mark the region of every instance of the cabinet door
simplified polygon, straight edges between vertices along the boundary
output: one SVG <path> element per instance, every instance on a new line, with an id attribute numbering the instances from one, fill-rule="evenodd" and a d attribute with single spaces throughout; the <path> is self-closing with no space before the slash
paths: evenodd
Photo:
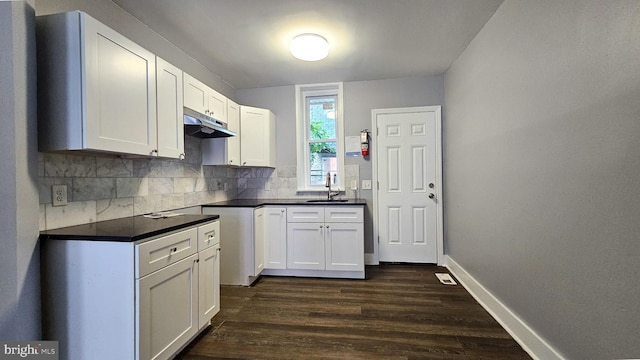
<path id="1" fill-rule="evenodd" d="M 287 269 L 306 269 L 325 270 L 324 232 L 324 223 L 287 223 Z"/>
<path id="2" fill-rule="evenodd" d="M 264 268 L 264 259 L 265 231 L 264 227 L 265 223 L 264 214 L 264 208 L 259 208 L 254 210 L 254 272 L 253 276 L 258 276 Z"/>
<path id="3" fill-rule="evenodd" d="M 226 163 L 230 165 L 240 165 L 240 143 L 241 139 L 240 122 L 240 106 L 231 100 L 227 100 L 227 125 L 228 129 L 236 133 L 238 135 L 221 139 L 216 139 L 219 141 L 226 141 Z"/>
<path id="4" fill-rule="evenodd" d="M 137 338 L 139 355 L 137 359 L 167 359 L 185 344 L 198 330 L 198 266 L 197 261 L 199 255 L 195 254 L 187 258 L 135 281 L 137 288 L 138 334 Z"/>
<path id="5" fill-rule="evenodd" d="M 287 264 L 286 260 L 287 246 L 287 215 L 286 208 L 274 207 L 264 207 L 264 253 L 265 257 L 264 264 L 265 269 L 286 269 Z"/>
<path id="6" fill-rule="evenodd" d="M 86 101 L 84 139 L 84 148 L 89 149 L 144 155 L 155 155 L 157 139 L 156 122 L 156 86 L 155 55 L 89 16 L 84 16 L 85 25 L 84 40 Z"/>
<path id="7" fill-rule="evenodd" d="M 183 90 L 184 107 L 189 108 L 202 114 L 208 113 L 208 87 L 198 80 L 186 73 L 184 73 L 183 82 L 184 85 Z"/>
<path id="8" fill-rule="evenodd" d="M 158 156 L 172 158 L 177 158 L 184 159 L 184 140 L 183 105 L 183 78 L 181 70 L 156 56 L 157 106 L 157 128 Z"/>
<path id="9" fill-rule="evenodd" d="M 198 301 L 199 311 L 198 322 L 199 328 L 205 327 L 209 322 L 220 310 L 220 264 L 219 259 L 220 249 L 219 245 L 215 245 L 199 253 L 198 271 L 199 275 Z"/>
<path id="10" fill-rule="evenodd" d="M 361 271 L 364 269 L 364 250 L 363 223 L 325 223 L 325 244 L 326 270 Z"/>
<path id="11" fill-rule="evenodd" d="M 271 124 L 272 119 L 269 110 L 244 106 L 240 106 L 240 124 L 242 137 L 240 146 L 241 165 L 248 166 L 275 167 L 275 165 L 272 161 L 271 146 L 275 144 L 275 138 L 271 138 L 272 133 Z"/>
<path id="12" fill-rule="evenodd" d="M 222 122 L 227 122 L 227 99 L 225 96 L 210 88 L 209 88 L 207 93 L 208 113 L 206 111 L 205 114 L 213 118 Z"/>

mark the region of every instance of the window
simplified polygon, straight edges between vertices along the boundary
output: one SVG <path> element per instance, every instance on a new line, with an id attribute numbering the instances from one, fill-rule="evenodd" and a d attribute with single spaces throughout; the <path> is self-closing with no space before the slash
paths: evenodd
<path id="1" fill-rule="evenodd" d="M 342 83 L 332 83 L 328 84 L 296 85 L 296 104 L 297 148 L 298 152 L 297 161 L 297 171 L 298 191 L 326 191 L 325 183 L 328 172 L 329 173 L 332 189 L 339 189 L 344 190 L 344 140 L 342 112 Z"/>

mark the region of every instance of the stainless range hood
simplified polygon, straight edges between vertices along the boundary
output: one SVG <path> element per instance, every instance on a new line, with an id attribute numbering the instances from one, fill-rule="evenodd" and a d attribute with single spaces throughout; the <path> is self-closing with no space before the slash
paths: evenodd
<path id="1" fill-rule="evenodd" d="M 235 136 L 237 135 L 235 132 L 228 130 L 226 124 L 191 109 L 184 107 L 184 134 L 200 138 L 215 138 Z"/>

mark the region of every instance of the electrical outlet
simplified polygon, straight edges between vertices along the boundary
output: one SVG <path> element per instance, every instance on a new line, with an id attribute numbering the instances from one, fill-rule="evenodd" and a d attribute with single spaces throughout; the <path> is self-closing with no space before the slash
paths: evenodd
<path id="1" fill-rule="evenodd" d="M 67 205 L 67 185 L 53 185 L 52 188 L 52 206 L 63 206 Z"/>
<path id="2" fill-rule="evenodd" d="M 364 190 L 368 190 L 372 189 L 372 181 L 370 180 L 362 180 L 362 189 Z"/>

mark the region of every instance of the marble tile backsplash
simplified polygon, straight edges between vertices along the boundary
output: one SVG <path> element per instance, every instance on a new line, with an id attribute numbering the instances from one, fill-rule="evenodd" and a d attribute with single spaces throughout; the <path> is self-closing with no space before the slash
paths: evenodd
<path id="1" fill-rule="evenodd" d="M 237 170 L 233 168 L 201 165 L 201 139 L 185 137 L 185 160 L 137 159 L 104 155 L 39 153 L 39 170 L 40 229 L 44 230 L 136 215 L 152 212 L 171 210 L 237 198 Z M 52 206 L 52 185 L 67 184 L 68 202 L 66 206 Z"/>
<path id="2" fill-rule="evenodd" d="M 40 230 L 51 229 L 160 211 L 172 210 L 232 199 L 297 198 L 317 198 L 323 195 L 316 192 L 301 193 L 297 191 L 296 166 L 280 166 L 276 168 L 235 168 L 220 166 L 202 166 L 201 139 L 185 137 L 185 160 L 139 159 L 102 155 L 39 153 L 39 168 Z M 68 202 L 66 206 L 52 206 L 52 185 L 67 184 Z M 346 165 L 345 170 L 347 189 L 353 180 L 359 181 L 359 165 Z M 349 190 L 341 196 L 353 197 L 353 193 Z"/>
<path id="3" fill-rule="evenodd" d="M 275 169 L 265 168 L 242 168 L 238 170 L 237 198 L 242 199 L 284 199 L 307 198 L 317 198 L 322 197 L 325 193 L 311 192 L 298 192 L 297 187 L 296 166 L 280 166 Z M 345 178 L 348 190 L 353 180 L 359 183 L 359 165 L 345 165 Z M 340 196 L 349 197 L 353 197 L 353 193 L 350 189 Z"/>

